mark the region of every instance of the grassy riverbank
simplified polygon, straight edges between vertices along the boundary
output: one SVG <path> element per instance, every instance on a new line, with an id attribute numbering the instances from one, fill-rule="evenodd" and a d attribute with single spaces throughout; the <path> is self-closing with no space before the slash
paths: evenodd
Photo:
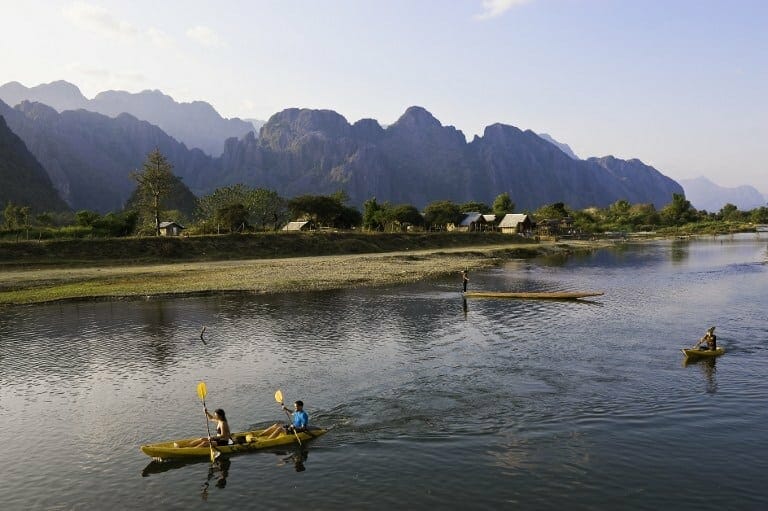
<path id="1" fill-rule="evenodd" d="M 88 299 L 144 298 L 156 296 L 226 293 L 275 293 L 335 289 L 416 281 L 435 276 L 457 273 L 461 270 L 493 266 L 505 260 L 577 250 L 591 250 L 601 245 L 594 242 L 578 242 L 566 244 L 538 243 L 506 235 L 453 233 L 412 235 L 327 234 L 217 237 L 174 239 L 101 240 L 64 245 L 42 247 L 24 246 L 0 246 L 0 264 L 3 270 L 0 282 L 0 305 L 40 303 L 61 300 Z"/>
<path id="2" fill-rule="evenodd" d="M 178 237 L 149 237 L 6 242 L 0 242 L 0 269 L 45 265 L 74 266 L 162 263 L 282 258 L 371 253 L 497 245 L 528 245 L 532 242 L 524 238 L 497 233 L 401 233 L 394 234 L 342 232 L 270 233 Z"/>

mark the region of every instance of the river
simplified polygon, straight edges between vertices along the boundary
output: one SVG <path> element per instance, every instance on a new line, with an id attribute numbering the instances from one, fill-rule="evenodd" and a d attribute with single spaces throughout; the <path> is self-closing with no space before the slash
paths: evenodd
<path id="1" fill-rule="evenodd" d="M 228 296 L 42 305 L 4 308 L 0 320 L 0 428 L 2 509 L 292 509 L 545 509 L 762 509 L 768 506 L 768 238 L 749 235 L 619 245 L 589 254 L 511 261 L 498 268 L 470 273 L 470 290 L 600 290 L 605 295 L 586 301 L 462 300 L 459 276 L 407 285 L 331 292 L 245 297 Z M 331 430 L 305 446 L 237 455 L 217 463 L 154 463 L 139 451 L 140 444 L 205 434 L 205 423 L 195 387 L 200 380 L 208 385 L 208 408 L 225 408 L 233 431 L 257 428 L 285 418 L 272 396 L 280 388 L 288 401 L 302 399 L 313 423 Z M 712 325 L 726 354 L 716 360 L 685 364 L 680 349 L 692 344 Z"/>

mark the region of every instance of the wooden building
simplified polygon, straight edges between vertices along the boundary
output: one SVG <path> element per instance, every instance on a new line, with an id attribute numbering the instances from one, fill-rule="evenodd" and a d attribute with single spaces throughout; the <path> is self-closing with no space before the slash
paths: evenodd
<path id="1" fill-rule="evenodd" d="M 463 232 L 472 232 L 485 230 L 487 223 L 483 215 L 478 212 L 468 212 L 456 228 L 456 230 Z"/>
<path id="2" fill-rule="evenodd" d="M 533 221 L 532 221 L 530 216 L 526 214 L 507 213 L 503 218 L 499 224 L 499 228 L 502 233 L 526 235 L 531 234 L 534 227 Z"/>
<path id="3" fill-rule="evenodd" d="M 160 236 L 178 236 L 182 233 L 180 232 L 186 228 L 182 225 L 172 221 L 168 222 L 162 222 L 159 224 Z"/>
<path id="4" fill-rule="evenodd" d="M 284 231 L 306 231 L 313 230 L 314 227 L 311 221 L 291 221 L 281 229 Z"/>

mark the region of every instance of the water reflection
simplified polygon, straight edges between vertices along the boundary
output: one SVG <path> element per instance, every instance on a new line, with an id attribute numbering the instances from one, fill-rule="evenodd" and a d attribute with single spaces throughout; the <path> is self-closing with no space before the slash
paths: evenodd
<path id="1" fill-rule="evenodd" d="M 699 367 L 705 379 L 706 385 L 706 392 L 713 395 L 717 391 L 716 368 L 717 357 L 703 358 L 695 358 L 693 359 L 686 357 L 683 362 L 683 367 L 694 366 Z"/>
<path id="2" fill-rule="evenodd" d="M 683 262 L 688 259 L 689 253 L 689 249 L 690 241 L 686 240 L 682 241 L 676 241 L 672 243 L 670 253 L 670 258 L 672 262 L 678 263 Z"/>
<path id="3" fill-rule="evenodd" d="M 214 486 L 221 489 L 226 488 L 227 480 L 231 463 L 230 459 L 226 457 L 220 456 L 209 468 L 206 482 L 202 486 L 201 496 L 202 500 L 207 500 L 211 481 L 215 480 Z"/>
<path id="4" fill-rule="evenodd" d="M 202 459 L 188 460 L 166 460 L 162 461 L 154 460 L 150 461 L 148 465 L 142 470 L 141 475 L 143 477 L 149 477 L 150 475 L 159 474 L 173 470 L 182 468 L 193 465 L 200 464 L 209 461 Z"/>
<path id="5" fill-rule="evenodd" d="M 296 472 L 302 472 L 306 470 L 305 462 L 308 458 L 308 450 L 299 445 L 296 445 L 294 450 L 280 453 L 279 454 L 284 457 L 282 459 L 283 465 L 293 464 L 294 468 Z"/>
<path id="6" fill-rule="evenodd" d="M 222 489 L 226 487 L 232 463 L 232 457 L 221 455 L 214 462 L 209 464 L 208 460 L 204 458 L 189 460 L 151 460 L 141 472 L 142 478 L 192 466 L 208 464 L 206 478 L 201 487 L 201 496 L 204 501 L 208 498 L 211 487 Z M 268 451 L 280 458 L 279 466 L 292 466 L 296 472 L 305 472 L 309 452 L 306 447 L 295 445 L 294 448 L 282 450 Z"/>
<path id="7" fill-rule="evenodd" d="M 227 480 L 232 463 L 231 459 L 226 456 L 219 456 L 214 462 L 209 464 L 205 480 L 201 486 L 201 496 L 202 500 L 207 500 L 212 486 L 219 489 L 224 489 L 227 484 Z M 208 459 L 196 459 L 194 460 L 166 460 L 162 461 L 152 460 L 141 472 L 142 477 L 158 474 L 195 465 L 208 464 Z"/>

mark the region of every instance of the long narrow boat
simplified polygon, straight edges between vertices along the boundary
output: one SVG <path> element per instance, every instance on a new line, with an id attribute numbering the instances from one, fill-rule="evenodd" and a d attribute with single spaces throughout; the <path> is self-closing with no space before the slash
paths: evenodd
<path id="1" fill-rule="evenodd" d="M 283 434 L 273 439 L 258 436 L 264 431 L 263 429 L 231 434 L 234 444 L 225 446 L 219 446 L 214 449 L 224 454 L 229 454 L 260 450 L 288 444 L 297 443 L 296 434 Z M 184 447 L 201 437 L 188 438 L 144 445 L 140 448 L 142 452 L 154 459 L 190 459 L 210 456 L 210 450 L 209 446 L 201 447 Z M 313 439 L 326 433 L 327 429 L 317 428 L 310 428 L 309 432 L 302 432 L 297 435 L 302 443 Z"/>
<path id="2" fill-rule="evenodd" d="M 725 349 L 722 347 L 718 347 L 714 350 L 694 348 L 687 348 L 680 349 L 687 358 L 707 358 L 716 357 L 721 355 L 725 353 Z"/>
<path id="3" fill-rule="evenodd" d="M 576 291 L 572 292 L 566 291 L 542 292 L 501 292 L 479 291 L 468 291 L 464 293 L 464 297 L 477 298 L 504 298 L 527 299 L 545 299 L 572 300 L 590 297 L 600 296 L 604 294 L 603 292 L 591 292 L 587 291 L 583 292 Z"/>

